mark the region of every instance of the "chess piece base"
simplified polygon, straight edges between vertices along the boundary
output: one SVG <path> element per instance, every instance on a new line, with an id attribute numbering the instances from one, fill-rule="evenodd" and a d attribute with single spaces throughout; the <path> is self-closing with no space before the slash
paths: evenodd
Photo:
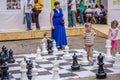
<path id="1" fill-rule="evenodd" d="M 14 59 L 10 59 L 9 61 L 8 59 L 8 63 L 15 63 L 15 60 Z"/>
<path id="2" fill-rule="evenodd" d="M 82 61 L 80 62 L 82 66 L 83 64 L 84 66 L 89 65 L 89 61 Z"/>
<path id="3" fill-rule="evenodd" d="M 80 70 L 80 65 L 75 65 L 77 66 L 71 66 L 71 70 Z"/>
<path id="4" fill-rule="evenodd" d="M 107 77 L 106 73 L 97 73 L 96 76 L 97 79 L 106 79 Z"/>
<path id="5" fill-rule="evenodd" d="M 113 61 L 114 60 L 112 56 L 106 56 L 105 59 L 107 61 Z"/>
<path id="6" fill-rule="evenodd" d="M 113 64 L 113 69 L 120 69 L 120 64 Z"/>

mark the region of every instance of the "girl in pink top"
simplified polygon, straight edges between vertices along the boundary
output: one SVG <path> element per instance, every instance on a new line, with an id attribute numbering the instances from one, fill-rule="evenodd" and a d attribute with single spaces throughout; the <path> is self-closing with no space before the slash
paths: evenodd
<path id="1" fill-rule="evenodd" d="M 111 49 L 111 53 L 113 56 L 117 53 L 118 49 L 118 37 L 117 39 L 118 31 L 118 22 L 119 21 L 115 20 L 111 22 L 111 26 L 109 30 L 109 36 L 108 36 L 110 40 L 111 38 L 111 44 L 112 48 Z"/>

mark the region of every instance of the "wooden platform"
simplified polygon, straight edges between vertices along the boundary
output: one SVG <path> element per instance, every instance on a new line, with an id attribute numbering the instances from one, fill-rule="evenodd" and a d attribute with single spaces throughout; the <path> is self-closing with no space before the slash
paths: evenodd
<path id="1" fill-rule="evenodd" d="M 51 31 L 49 30 L 33 30 L 31 31 L 4 31 L 0 32 L 0 41 L 15 40 L 31 39 L 42 38 L 43 38 L 43 34 L 46 32 L 49 32 L 47 33 L 51 34 Z M 102 37 L 107 38 L 108 35 L 109 25 L 100 25 L 96 24 L 98 25 L 93 25 L 93 29 L 96 33 L 98 37 L 99 36 Z M 82 35 L 83 31 L 84 33 L 85 28 L 83 27 L 75 27 L 73 28 L 68 28 L 66 29 L 67 35 L 68 36 L 78 36 Z M 120 40 L 120 32 L 119 30 L 118 37 Z"/>
<path id="2" fill-rule="evenodd" d="M 49 32 L 47 33 L 51 34 L 51 31 L 49 30 L 33 30 L 31 31 L 4 31 L 0 32 L 0 41 L 14 40 L 17 40 L 30 39 L 43 38 L 43 34 L 46 32 Z M 82 34 L 84 31 L 85 30 L 84 27 L 78 27 L 74 28 L 67 28 L 66 32 L 67 30 L 67 36 L 77 36 L 82 35 Z"/>
<path id="3" fill-rule="evenodd" d="M 93 25 L 93 30 L 96 32 L 97 36 L 103 37 L 106 38 L 108 37 L 108 34 L 109 28 L 111 26 L 107 25 L 100 25 L 96 24 L 98 25 Z M 118 35 L 118 39 L 120 39 L 120 31 L 119 29 Z"/>

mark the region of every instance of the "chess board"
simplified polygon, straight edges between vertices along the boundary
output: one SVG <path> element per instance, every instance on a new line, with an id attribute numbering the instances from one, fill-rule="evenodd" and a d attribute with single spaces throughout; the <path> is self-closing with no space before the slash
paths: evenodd
<path id="1" fill-rule="evenodd" d="M 70 50 L 69 53 L 71 54 L 71 58 L 69 59 L 64 59 L 63 57 L 64 51 L 60 51 L 55 54 L 57 55 L 42 55 L 42 57 L 46 60 L 41 61 L 43 62 L 35 63 L 36 67 L 38 70 L 38 76 L 39 80 L 44 80 L 42 79 L 48 80 L 52 80 L 52 76 L 53 70 L 52 72 L 54 58 L 57 57 L 58 59 L 59 64 L 61 65 L 59 67 L 60 71 L 59 69 L 59 74 L 61 79 L 64 80 L 72 78 L 81 78 L 93 76 L 95 77 L 96 71 L 97 73 L 97 68 L 95 68 L 92 66 L 82 66 L 81 64 L 80 69 L 81 70 L 73 71 L 71 70 L 72 60 L 73 62 L 72 57 L 72 56 L 75 52 L 77 54 L 78 58 L 78 60 L 79 64 L 82 59 L 82 49 L 72 49 L 74 50 Z M 20 80 L 21 78 L 21 73 L 20 69 L 21 71 L 20 63 L 25 57 L 30 59 L 30 60 L 34 61 L 36 56 L 36 53 L 34 53 L 32 54 L 16 55 L 14 55 L 14 57 L 16 61 L 16 62 L 12 64 L 8 64 L 9 66 L 9 71 L 11 80 Z M 120 70 L 117 70 L 113 69 L 112 64 L 113 66 L 113 62 L 105 62 L 104 68 L 106 73 L 109 75 L 110 74 L 116 74 L 120 73 Z M 94 51 L 94 55 L 96 54 L 95 52 L 97 51 Z"/>

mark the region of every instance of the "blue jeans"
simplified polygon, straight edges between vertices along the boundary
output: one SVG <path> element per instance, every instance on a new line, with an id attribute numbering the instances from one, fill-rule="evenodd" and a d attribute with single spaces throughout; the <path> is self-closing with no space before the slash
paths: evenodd
<path id="1" fill-rule="evenodd" d="M 27 26 L 27 30 L 31 30 L 31 26 L 32 18 L 32 14 L 30 13 L 26 13 L 26 20 Z"/>
<path id="2" fill-rule="evenodd" d="M 79 13 L 80 17 L 80 20 L 83 25 L 84 23 L 84 18 L 83 11 L 81 9 Z"/>

